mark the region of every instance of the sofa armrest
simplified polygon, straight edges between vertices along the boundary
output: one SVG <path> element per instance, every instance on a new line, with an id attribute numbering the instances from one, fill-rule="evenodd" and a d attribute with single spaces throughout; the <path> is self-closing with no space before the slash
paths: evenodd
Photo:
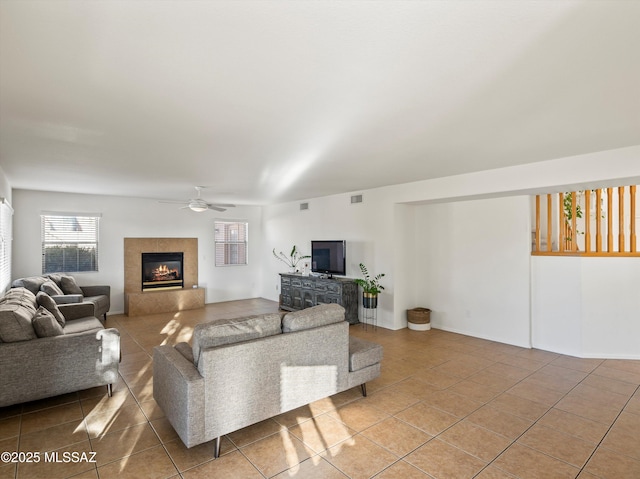
<path id="1" fill-rule="evenodd" d="M 59 304 L 58 307 L 61 312 L 64 316 L 66 320 L 72 320 L 91 316 L 95 316 L 94 310 L 94 306 L 92 303 L 84 302 L 83 303 L 79 303 Z"/>
<path id="2" fill-rule="evenodd" d="M 79 294 L 69 294 L 67 295 L 52 295 L 51 298 L 59 305 L 64 304 L 83 303 L 83 295 Z"/>
<path id="3" fill-rule="evenodd" d="M 80 287 L 83 292 L 84 296 L 96 296 L 103 295 L 110 296 L 110 285 L 93 285 L 91 286 L 82 286 Z"/>
<path id="4" fill-rule="evenodd" d="M 171 345 L 163 345 L 153 348 L 153 397 L 165 414 L 167 418 L 184 443 L 188 448 L 204 442 L 205 434 L 205 381 L 193 364 Z"/>

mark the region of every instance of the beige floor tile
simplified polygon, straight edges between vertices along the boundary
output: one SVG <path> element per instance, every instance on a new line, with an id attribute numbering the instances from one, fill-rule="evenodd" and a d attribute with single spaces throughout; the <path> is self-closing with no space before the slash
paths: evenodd
<path id="1" fill-rule="evenodd" d="M 70 393 L 61 395 L 43 399 L 22 404 L 22 413 L 28 413 L 33 412 L 52 407 L 70 403 L 78 401 L 79 397 L 77 392 Z"/>
<path id="2" fill-rule="evenodd" d="M 621 410 L 618 408 L 594 403 L 576 396 L 566 396 L 553 407 L 597 422 L 599 422 L 606 424 L 611 424 L 615 419 Z"/>
<path id="3" fill-rule="evenodd" d="M 119 409 L 96 414 L 92 412 L 87 415 L 85 419 L 90 438 L 94 438 L 115 432 L 135 425 L 147 423 L 148 419 L 138 405 L 134 403 L 119 408 Z"/>
<path id="4" fill-rule="evenodd" d="M 283 426 L 288 427 L 292 427 L 308 420 L 325 412 L 320 410 L 314 411 L 311 405 L 306 405 L 279 415 L 273 418 L 274 421 Z"/>
<path id="5" fill-rule="evenodd" d="M 638 415 L 640 415 L 640 396 L 633 396 L 629 401 L 625 407 L 624 410 L 626 412 Z"/>
<path id="6" fill-rule="evenodd" d="M 476 424 L 508 438 L 514 440 L 518 437 L 532 425 L 533 421 L 518 417 L 490 406 L 484 406 L 467 417 L 466 419 Z"/>
<path id="7" fill-rule="evenodd" d="M 592 474 L 599 478 L 606 479 L 635 478 L 640 477 L 640 462 L 632 458 L 604 448 L 598 448 L 585 467 L 584 472 Z"/>
<path id="8" fill-rule="evenodd" d="M 265 479 L 252 464 L 237 450 L 219 458 L 200 465 L 183 473 L 182 476 L 185 479 L 209 479 L 213 478 L 236 479 Z"/>
<path id="9" fill-rule="evenodd" d="M 439 390 L 446 389 L 461 381 L 463 379 L 440 371 L 432 369 L 429 369 L 418 373 L 414 376 L 421 381 L 431 386 L 433 390 Z"/>
<path id="10" fill-rule="evenodd" d="M 547 364 L 547 361 L 530 358 L 519 355 L 515 355 L 501 361 L 501 363 L 505 364 L 532 372 L 533 372 L 541 368 Z"/>
<path id="11" fill-rule="evenodd" d="M 551 375 L 538 371 L 527 377 L 523 382 L 536 386 L 555 391 L 562 394 L 566 394 L 580 382 L 574 379 Z"/>
<path id="12" fill-rule="evenodd" d="M 20 436 L 20 450 L 25 452 L 30 451 L 47 451 L 59 449 L 66 446 L 78 443 L 83 442 L 89 439 L 83 419 L 58 425 L 45 429 L 26 434 Z"/>
<path id="13" fill-rule="evenodd" d="M 552 376 L 574 381 L 576 384 L 584 379 L 589 373 L 581 371 L 552 364 L 549 364 L 538 370 L 538 372 Z"/>
<path id="14" fill-rule="evenodd" d="M 163 443 L 172 441 L 178 439 L 179 437 L 175 430 L 166 418 L 162 418 L 160 419 L 151 421 L 150 424 L 154 430 L 157 436 Z"/>
<path id="15" fill-rule="evenodd" d="M 557 366 L 589 373 L 594 370 L 605 361 L 601 359 L 581 358 L 567 356 L 562 355 L 550 363 Z"/>
<path id="16" fill-rule="evenodd" d="M 410 398 L 419 401 L 428 398 L 430 394 L 442 389 L 431 384 L 430 385 L 417 377 L 411 377 L 403 380 L 390 386 L 393 390 Z"/>
<path id="17" fill-rule="evenodd" d="M 362 479 L 369 478 L 380 472 L 390 465 L 397 461 L 396 456 L 379 446 L 362 435 L 357 435 L 354 441 L 350 440 L 332 447 L 327 452 L 326 459 L 346 475 L 353 479 Z"/>
<path id="18" fill-rule="evenodd" d="M 436 391 L 423 401 L 432 406 L 459 417 L 465 417 L 481 407 L 483 403 L 459 395 L 449 390 L 443 391 Z"/>
<path id="19" fill-rule="evenodd" d="M 580 470 L 580 469 L 523 445 L 514 444 L 492 464 L 497 467 L 522 479 L 536 479 L 543 478 L 547 479 L 564 478 L 575 478 Z"/>
<path id="20" fill-rule="evenodd" d="M 355 401 L 339 408 L 335 411 L 326 413 L 335 419 L 343 423 L 353 430 L 359 432 L 389 417 L 387 413 L 370 405 L 366 398 L 361 400 Z"/>
<path id="21" fill-rule="evenodd" d="M 4 407 L 0 407 L 0 420 L 1 420 L 13 417 L 18 416 L 22 414 L 23 408 L 23 404 L 18 404 L 16 405 L 8 406 Z"/>
<path id="22" fill-rule="evenodd" d="M 282 428 L 282 426 L 272 419 L 268 419 L 229 434 L 228 437 L 238 448 L 242 447 L 271 435 L 278 433 Z"/>
<path id="23" fill-rule="evenodd" d="M 633 458 L 640 461 L 640 416 L 623 412 L 619 417 L 609 431 L 602 443 L 602 447 Z"/>
<path id="24" fill-rule="evenodd" d="M 114 392 L 112 397 L 108 397 L 107 395 L 97 397 L 93 397 L 81 400 L 81 404 L 85 417 L 92 414 L 97 415 L 114 411 L 119 409 L 124 406 L 136 404 L 136 400 L 127 387 L 125 390 Z"/>
<path id="25" fill-rule="evenodd" d="M 593 452 L 595 448 L 594 444 L 583 440 L 577 437 L 569 435 L 541 425 L 537 424 L 524 433 L 522 437 L 518 439 L 519 443 L 580 468 L 585 464 L 587 460 Z"/>
<path id="26" fill-rule="evenodd" d="M 10 463 L 4 464 L 0 463 L 0 479 L 16 479 L 17 463 L 16 464 Z"/>
<path id="27" fill-rule="evenodd" d="M 47 456 L 41 453 L 39 462 L 27 462 L 18 464 L 17 474 L 18 478 L 43 479 L 61 479 L 74 476 L 84 472 L 91 471 L 95 472 L 96 468 L 96 463 L 92 462 L 93 456 L 90 444 L 88 440 L 83 442 L 74 444 L 54 451 L 47 451 Z"/>
<path id="28" fill-rule="evenodd" d="M 164 412 L 156 402 L 153 398 L 149 400 L 140 402 L 140 407 L 146 417 L 150 421 L 158 419 L 165 417 Z"/>
<path id="29" fill-rule="evenodd" d="M 488 404 L 491 406 L 519 417 L 532 421 L 536 421 L 546 413 L 550 407 L 509 393 L 504 393 L 493 400 Z"/>
<path id="30" fill-rule="evenodd" d="M 425 403 L 421 402 L 397 414 L 395 417 L 413 426 L 418 428 L 432 436 L 436 436 L 460 420 L 460 418 L 440 410 L 432 407 Z"/>
<path id="31" fill-rule="evenodd" d="M 432 437 L 424 432 L 396 418 L 389 418 L 363 431 L 362 435 L 388 450 L 400 458 L 428 442 Z"/>
<path id="32" fill-rule="evenodd" d="M 489 465 L 478 474 L 474 479 L 518 479 L 517 477 L 502 470 L 492 465 Z"/>
<path id="33" fill-rule="evenodd" d="M 479 358 L 468 359 L 453 359 L 433 368 L 432 371 L 433 371 L 460 379 L 465 379 L 494 363 L 491 361 Z"/>
<path id="34" fill-rule="evenodd" d="M 271 477 L 295 466 L 301 462 L 309 458 L 314 453 L 297 438 L 290 433 L 288 429 L 281 427 L 279 432 L 241 448 L 241 451 L 260 472 L 267 477 Z"/>
<path id="35" fill-rule="evenodd" d="M 619 411 L 624 407 L 630 398 L 632 394 L 620 394 L 609 390 L 587 385 L 581 383 L 574 388 L 567 396 L 570 397 L 577 397 L 590 402 L 604 406 L 616 407 Z"/>
<path id="36" fill-rule="evenodd" d="M 469 379 L 460 382 L 448 388 L 448 391 L 454 392 L 462 396 L 478 402 L 485 403 L 496 397 L 505 391 L 502 387 L 496 386 L 480 384 Z"/>
<path id="37" fill-rule="evenodd" d="M 17 415 L 0 420 L 0 440 L 19 435 L 21 430 L 21 424 L 22 416 Z"/>
<path id="38" fill-rule="evenodd" d="M 503 392 L 510 388 L 519 382 L 521 380 L 509 378 L 486 370 L 484 370 L 468 378 L 468 380 L 473 382 L 493 388 L 498 389 Z"/>
<path id="39" fill-rule="evenodd" d="M 283 472 L 274 477 L 274 479 L 288 479 L 292 478 L 317 479 L 348 479 L 345 475 L 327 461 L 319 456 L 314 456 Z"/>
<path id="40" fill-rule="evenodd" d="M 482 372 L 485 372 L 495 374 L 511 380 L 519 381 L 532 374 L 532 371 L 518 367 L 503 363 L 496 363 L 484 369 Z"/>
<path id="41" fill-rule="evenodd" d="M 290 428 L 289 432 L 304 443 L 314 453 L 319 453 L 356 435 L 357 431 L 351 428 L 328 413 L 306 421 Z"/>
<path id="42" fill-rule="evenodd" d="M 430 475 L 440 479 L 471 478 L 486 466 L 485 462 L 468 454 L 461 450 L 438 439 L 434 439 L 407 456 L 404 460 Z"/>
<path id="43" fill-rule="evenodd" d="M 540 419 L 537 424 L 577 437 L 595 445 L 601 441 L 609 428 L 609 425 L 587 419 L 559 409 L 553 408 Z"/>
<path id="44" fill-rule="evenodd" d="M 564 393 L 551 389 L 547 388 L 535 383 L 535 381 L 529 382 L 529 379 L 527 378 L 514 386 L 507 391 L 510 394 L 536 402 L 548 407 L 552 406 L 560 400 L 564 395 Z"/>
<path id="45" fill-rule="evenodd" d="M 93 450 L 97 453 L 96 458 L 99 467 L 110 462 L 115 461 L 140 451 L 154 447 L 160 444 L 159 440 L 150 425 L 146 424 L 140 424 L 123 430 L 92 439 L 91 442 Z"/>
<path id="46" fill-rule="evenodd" d="M 98 468 L 98 473 L 101 478 L 106 477 L 111 477 L 121 479 L 138 479 L 142 478 L 149 479 L 161 479 L 170 478 L 177 475 L 177 471 L 166 452 L 162 446 L 158 446 L 121 459 L 117 461 Z"/>
<path id="47" fill-rule="evenodd" d="M 431 477 L 424 472 L 402 460 L 393 464 L 384 470 L 379 474 L 375 476 L 375 479 L 428 479 Z"/>
<path id="48" fill-rule="evenodd" d="M 187 449 L 180 439 L 169 442 L 163 444 L 177 469 L 182 472 L 204 463 L 208 462 L 214 459 L 215 441 L 210 441 Z M 223 438 L 220 451 L 221 457 L 236 450 L 235 446 L 227 439 Z"/>
<path id="49" fill-rule="evenodd" d="M 444 441 L 487 463 L 491 461 L 506 449 L 510 445 L 512 441 L 503 436 L 477 425 L 466 419 L 454 425 L 438 436 L 439 439 Z"/>
<path id="50" fill-rule="evenodd" d="M 81 421 L 83 417 L 82 410 L 79 401 L 74 402 L 53 407 L 22 415 L 21 434 L 27 434 L 36 431 L 41 430 L 64 423 L 74 421 Z"/>
<path id="51" fill-rule="evenodd" d="M 368 395 L 367 400 L 368 404 L 389 414 L 395 414 L 419 402 L 419 399 L 405 394 L 393 387 L 389 387 L 374 392 Z"/>
<path id="52" fill-rule="evenodd" d="M 640 372 L 635 371 L 631 371 L 624 369 L 609 367 L 606 365 L 602 365 L 593 371 L 594 375 L 602 376 L 626 382 L 633 384 L 637 386 L 640 385 Z"/>
<path id="53" fill-rule="evenodd" d="M 635 384 L 603 376 L 592 374 L 584 379 L 581 384 L 590 386 L 602 390 L 611 391 L 629 397 L 636 391 L 637 387 Z"/>

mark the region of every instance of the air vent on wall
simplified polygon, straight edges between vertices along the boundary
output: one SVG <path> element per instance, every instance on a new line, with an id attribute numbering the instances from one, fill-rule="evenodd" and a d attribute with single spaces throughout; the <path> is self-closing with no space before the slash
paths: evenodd
<path id="1" fill-rule="evenodd" d="M 363 201 L 363 197 L 360 193 L 360 195 L 355 195 L 351 196 L 351 202 L 352 204 L 357 203 L 362 203 Z"/>
<path id="2" fill-rule="evenodd" d="M 309 203 L 307 202 L 303 203 L 300 203 L 300 210 L 308 210 L 309 208 Z"/>

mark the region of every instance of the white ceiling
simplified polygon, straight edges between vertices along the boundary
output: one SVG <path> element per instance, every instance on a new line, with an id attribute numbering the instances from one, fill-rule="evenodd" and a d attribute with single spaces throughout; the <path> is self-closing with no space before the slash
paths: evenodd
<path id="1" fill-rule="evenodd" d="M 0 1 L 0 165 L 14 188 L 175 199 L 193 197 L 195 184 L 209 187 L 203 196 L 211 201 L 259 204 L 288 201 L 582 154 L 640 144 L 640 1 L 180 1 Z"/>

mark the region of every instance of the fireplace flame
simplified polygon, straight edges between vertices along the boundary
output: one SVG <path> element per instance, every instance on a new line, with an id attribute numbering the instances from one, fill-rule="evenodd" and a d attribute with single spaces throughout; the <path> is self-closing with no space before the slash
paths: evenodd
<path id="1" fill-rule="evenodd" d="M 171 269 L 166 265 L 159 265 L 156 269 L 152 270 L 153 278 L 154 281 L 175 280 L 180 279 L 180 275 L 178 270 L 174 268 L 175 269 Z"/>

